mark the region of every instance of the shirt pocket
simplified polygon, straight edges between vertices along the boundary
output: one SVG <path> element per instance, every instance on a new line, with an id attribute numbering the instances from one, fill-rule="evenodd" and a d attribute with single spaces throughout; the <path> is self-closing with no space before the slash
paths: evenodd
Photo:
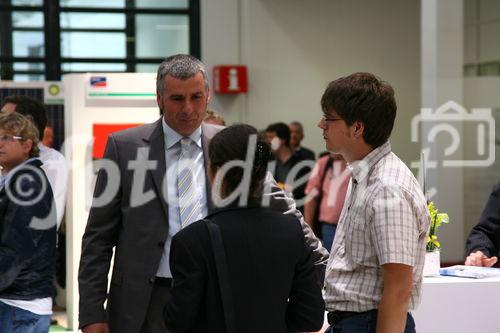
<path id="1" fill-rule="evenodd" d="M 360 265 L 365 266 L 375 266 L 376 260 L 370 234 L 370 229 L 367 221 L 363 216 L 356 215 L 349 223 L 349 225 L 346 231 L 345 246 L 347 259 L 351 261 L 354 266 Z"/>

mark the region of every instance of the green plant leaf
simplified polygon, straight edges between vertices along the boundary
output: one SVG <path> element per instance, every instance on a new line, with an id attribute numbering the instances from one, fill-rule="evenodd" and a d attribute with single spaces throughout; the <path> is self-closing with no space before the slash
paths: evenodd
<path id="1" fill-rule="evenodd" d="M 427 240 L 426 251 L 432 251 L 436 249 L 441 247 L 440 243 L 437 239 L 437 232 L 442 223 L 449 223 L 449 218 L 448 214 L 444 213 L 438 213 L 438 209 L 437 209 L 432 201 L 428 203 L 428 210 L 430 218 L 430 227 L 429 234 Z"/>

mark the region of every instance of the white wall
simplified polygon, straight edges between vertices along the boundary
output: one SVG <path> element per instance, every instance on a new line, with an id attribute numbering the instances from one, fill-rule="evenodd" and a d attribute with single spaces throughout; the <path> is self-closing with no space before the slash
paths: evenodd
<path id="1" fill-rule="evenodd" d="M 327 83 L 336 78 L 358 71 L 371 71 L 392 84 L 395 89 L 398 103 L 398 114 L 392 141 L 394 151 L 407 163 L 419 156 L 419 145 L 410 143 L 410 120 L 420 109 L 420 0 L 394 0 L 375 1 L 353 0 L 316 0 L 312 1 L 290 0 L 212 0 L 201 2 L 202 59 L 210 68 L 217 64 L 243 63 L 249 67 L 249 93 L 245 96 L 213 96 L 211 106 L 221 112 L 229 122 L 245 121 L 261 129 L 272 122 L 300 120 L 305 126 L 305 136 L 304 144 L 318 152 L 324 150 L 324 143 L 320 131 L 316 126 L 321 114 L 319 102 Z"/>
<path id="2" fill-rule="evenodd" d="M 430 109 L 435 114 L 440 107 L 449 101 L 463 105 L 463 34 L 464 11 L 462 2 L 454 0 L 424 0 L 422 4 L 422 25 L 422 65 L 421 69 L 422 81 L 422 106 Z M 446 262 L 463 260 L 465 239 L 463 218 L 464 214 L 463 203 L 464 186 L 463 181 L 463 168 L 446 166 L 445 162 L 452 160 L 463 160 L 463 145 L 458 145 L 458 149 L 449 156 L 445 152 L 451 143 L 449 134 L 444 131 L 432 139 L 430 135 L 432 130 L 437 129 L 442 120 L 438 117 L 422 123 L 422 149 L 427 150 L 428 160 L 426 174 L 426 189 L 429 193 L 428 198 L 433 201 L 441 212 L 448 212 L 451 222 L 438 230 L 438 238 L 442 245 L 441 250 L 441 259 Z M 463 131 L 461 121 L 452 125 L 460 138 Z"/>

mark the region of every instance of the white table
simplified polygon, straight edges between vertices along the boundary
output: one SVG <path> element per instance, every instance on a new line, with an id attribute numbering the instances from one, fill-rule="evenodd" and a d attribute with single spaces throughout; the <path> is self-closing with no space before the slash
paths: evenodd
<path id="1" fill-rule="evenodd" d="M 421 303 L 416 310 L 412 312 L 415 319 L 417 333 L 500 333 L 500 278 L 475 279 L 439 276 L 441 277 L 424 278 L 422 290 L 423 294 Z M 328 327 L 325 314 L 325 325 L 320 332 L 324 332 Z"/>
<path id="2" fill-rule="evenodd" d="M 441 277 L 424 278 L 422 300 L 418 308 L 412 313 L 415 319 L 417 332 L 422 333 L 496 333 L 500 332 L 500 278 L 475 279 L 439 276 Z"/>

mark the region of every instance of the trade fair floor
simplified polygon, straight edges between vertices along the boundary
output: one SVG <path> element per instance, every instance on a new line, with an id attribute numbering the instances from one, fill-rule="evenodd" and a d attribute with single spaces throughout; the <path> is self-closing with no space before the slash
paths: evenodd
<path id="1" fill-rule="evenodd" d="M 500 316 L 498 316 L 498 300 L 500 300 L 500 277 L 478 279 L 442 276 L 424 278 L 422 293 L 422 300 L 417 310 L 412 312 L 416 323 L 416 329 L 418 333 L 441 333 L 445 332 L 462 333 L 476 332 L 481 333 L 494 333 L 500 331 Z M 55 312 L 54 316 L 57 320 L 58 324 L 51 327 L 50 332 L 67 332 L 67 316 L 65 312 Z M 321 333 L 329 326 L 325 323 Z M 77 332 L 76 328 L 73 332 Z"/>
<path id="2" fill-rule="evenodd" d="M 53 317 L 57 322 L 57 324 L 55 324 L 51 325 L 49 333 L 50 332 L 68 332 L 67 327 L 67 315 L 65 311 L 56 311 L 58 312 L 54 312 Z"/>

